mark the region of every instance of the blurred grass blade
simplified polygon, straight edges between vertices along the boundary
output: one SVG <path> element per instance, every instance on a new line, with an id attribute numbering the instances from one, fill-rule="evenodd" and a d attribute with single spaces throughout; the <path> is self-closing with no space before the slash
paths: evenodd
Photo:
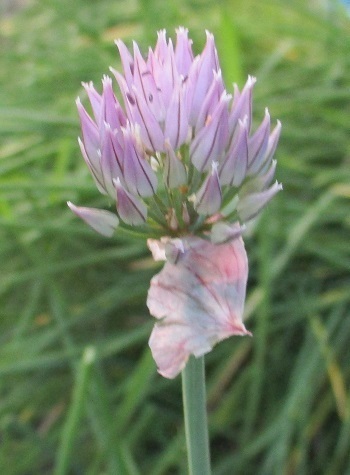
<path id="1" fill-rule="evenodd" d="M 231 84 L 236 82 L 241 89 L 246 81 L 245 73 L 243 69 L 241 54 L 240 38 L 238 27 L 234 22 L 228 9 L 221 10 L 220 18 L 220 22 L 215 36 L 221 64 L 225 81 L 228 86 L 229 93 L 231 90 Z"/>
<path id="2" fill-rule="evenodd" d="M 79 365 L 77 369 L 75 384 L 73 389 L 72 400 L 68 412 L 61 438 L 61 443 L 58 451 L 56 465 L 54 471 L 54 475 L 64 475 L 68 474 L 72 456 L 74 452 L 74 447 L 79 430 L 79 426 L 85 407 L 87 396 L 87 390 L 90 380 L 91 370 L 96 358 L 96 350 L 92 347 L 87 347 L 84 351 Z"/>

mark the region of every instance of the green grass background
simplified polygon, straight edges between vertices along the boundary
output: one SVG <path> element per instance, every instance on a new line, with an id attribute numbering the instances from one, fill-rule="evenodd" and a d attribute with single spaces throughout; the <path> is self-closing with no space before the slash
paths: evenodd
<path id="1" fill-rule="evenodd" d="M 105 208 L 109 203 L 97 191 L 80 154 L 76 138 L 80 131 L 74 101 L 78 93 L 84 98 L 80 82 L 93 80 L 98 88 L 103 74 L 120 65 L 113 39 L 121 37 L 130 45 L 135 38 L 145 52 L 155 41 L 157 29 L 166 28 L 172 37 L 178 24 L 189 27 L 197 53 L 203 47 L 206 28 L 215 34 L 226 82 L 243 85 L 248 74 L 257 76 L 254 107 L 256 122 L 262 119 L 265 105 L 284 125 L 278 153 L 277 179 L 285 186 L 245 237 L 250 264 L 246 322 L 254 338 L 232 338 L 218 345 L 207 358 L 209 418 L 214 475 L 273 475 L 350 474 L 350 34 L 350 20 L 336 2 L 264 0 L 119 0 L 29 0 L 4 2 L 0 7 L 0 473 L 6 475 L 119 475 L 158 475 L 187 474 L 180 378 L 170 381 L 158 377 L 146 343 L 153 323 L 145 304 L 150 277 L 160 269 L 152 261 L 144 243 L 118 233 L 110 241 L 94 233 L 67 209 L 66 201 Z"/>

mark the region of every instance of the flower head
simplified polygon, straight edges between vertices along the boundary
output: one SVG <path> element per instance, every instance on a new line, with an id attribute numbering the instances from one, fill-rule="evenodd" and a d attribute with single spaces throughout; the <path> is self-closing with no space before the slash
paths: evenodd
<path id="1" fill-rule="evenodd" d="M 241 91 L 235 84 L 232 95 L 226 91 L 221 72 L 213 35 L 207 31 L 205 45 L 201 54 L 194 56 L 186 28 L 178 28 L 174 46 L 164 30 L 159 32 L 156 45 L 144 58 L 135 42 L 131 53 L 121 40 L 116 41 L 123 69 L 122 73 L 111 68 L 119 90 L 119 98 L 114 94 L 111 77 L 103 77 L 101 94 L 96 91 L 92 83 L 83 84 L 91 105 L 92 114 L 88 113 L 78 98 L 77 103 L 82 132 L 79 143 L 83 157 L 100 191 L 117 202 L 115 220 L 110 212 L 70 205 L 72 210 L 95 229 L 105 235 L 111 235 L 117 226 L 141 226 L 153 240 L 166 237 L 164 256 L 167 260 L 162 272 L 152 280 L 148 301 L 151 313 L 157 318 L 163 318 L 155 327 L 150 343 L 161 372 L 165 375 L 175 375 L 176 369 L 164 369 L 166 364 L 158 358 L 162 348 L 168 348 L 165 358 L 172 359 L 170 347 L 180 360 L 177 370 L 184 365 L 189 354 L 201 354 L 209 350 L 215 342 L 231 334 L 245 334 L 242 317 L 247 269 L 244 247 L 240 235 L 245 223 L 256 216 L 282 186 L 276 182 L 272 184 L 276 165 L 273 157 L 279 138 L 281 127 L 279 120 L 272 131 L 268 109 L 260 125 L 252 132 L 252 93 L 256 79 L 250 76 Z M 154 255 L 160 255 L 164 240 L 151 245 Z M 156 303 L 157 299 L 175 306 L 161 309 Z M 226 260 L 232 266 L 230 278 L 226 279 Z M 217 282 L 207 282 L 205 272 L 211 272 Z M 172 344 L 167 347 L 166 340 L 171 333 Z"/>

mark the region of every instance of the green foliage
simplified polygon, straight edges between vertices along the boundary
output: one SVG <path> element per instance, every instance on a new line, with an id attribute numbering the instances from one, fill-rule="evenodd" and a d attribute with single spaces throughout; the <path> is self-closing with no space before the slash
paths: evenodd
<path id="1" fill-rule="evenodd" d="M 97 192 L 77 147 L 78 121 L 73 99 L 82 92 L 80 81 L 99 81 L 110 65 L 120 65 L 112 39 L 138 40 L 144 50 L 155 41 L 156 29 L 167 28 L 170 34 L 179 23 L 189 27 L 198 49 L 204 42 L 204 28 L 215 33 L 227 82 L 242 82 L 249 73 L 259 78 L 255 91 L 255 116 L 260 119 L 267 104 L 273 117 L 282 120 L 283 130 L 278 155 L 277 175 L 284 188 L 245 237 L 251 265 L 246 313 L 253 338 L 232 338 L 222 343 L 207 357 L 209 417 L 214 475 L 248 474 L 350 474 L 350 345 L 350 255 L 349 251 L 350 145 L 350 20 L 332 1 L 324 10 L 314 2 L 271 0 L 180 0 L 174 3 L 157 0 L 84 1 L 29 0 L 12 12 L 0 11 L 0 302 L 1 329 L 0 366 L 0 472 L 11 475 L 36 474 L 96 474 L 165 475 L 186 473 L 180 378 L 168 382 L 157 375 L 146 343 L 153 323 L 145 304 L 149 279 L 159 269 L 153 264 L 144 243 L 118 233 L 110 241 L 94 233 L 66 208 L 66 200 L 104 208 L 110 204 Z"/>

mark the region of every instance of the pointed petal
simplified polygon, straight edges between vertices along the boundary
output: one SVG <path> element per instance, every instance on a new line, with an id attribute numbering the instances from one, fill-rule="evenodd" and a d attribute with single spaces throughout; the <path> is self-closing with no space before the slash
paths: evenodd
<path id="1" fill-rule="evenodd" d="M 158 122 L 146 103 L 143 97 L 135 87 L 133 87 L 132 92 L 133 95 L 129 94 L 127 97 L 130 105 L 131 116 L 133 119 L 140 127 L 142 139 L 147 147 L 155 151 L 163 151 L 164 147 L 164 134 Z"/>
<path id="2" fill-rule="evenodd" d="M 187 175 L 185 167 L 181 160 L 177 157 L 174 151 L 169 142 L 166 141 L 165 147 L 166 149 L 166 155 L 164 159 L 164 181 L 169 189 L 175 188 L 182 185 L 186 183 L 187 179 Z"/>
<path id="3" fill-rule="evenodd" d="M 276 149 L 279 139 L 281 131 L 281 122 L 278 120 L 276 125 L 269 138 L 268 141 L 267 149 L 263 161 L 262 159 L 263 164 L 261 168 L 258 173 L 260 174 L 264 174 L 265 173 L 267 168 L 269 168 Z"/>
<path id="4" fill-rule="evenodd" d="M 134 61 L 129 51 L 123 42 L 120 39 L 115 41 L 115 43 L 119 51 L 123 67 L 125 80 L 129 87 L 130 88 L 133 82 L 134 68 Z"/>
<path id="5" fill-rule="evenodd" d="M 166 30 L 159 32 L 158 42 L 154 53 L 150 49 L 147 62 L 150 68 L 162 103 L 164 107 L 162 111 L 165 117 L 175 88 L 184 80 L 179 73 L 176 64 L 172 41 L 170 38 L 167 45 L 165 31 Z M 157 119 L 163 121 L 163 116 L 157 115 Z"/>
<path id="6" fill-rule="evenodd" d="M 190 67 L 193 61 L 192 40 L 188 40 L 188 30 L 180 26 L 176 31 L 177 36 L 175 50 L 175 59 L 178 71 L 184 78 L 188 75 Z"/>
<path id="7" fill-rule="evenodd" d="M 242 323 L 248 268 L 247 258 L 243 242 L 239 237 L 227 244 L 217 245 L 196 237 L 183 240 L 185 251 L 175 264 L 168 261 L 160 273 L 153 277 L 148 294 L 147 304 L 151 314 L 162 321 L 155 325 L 149 343 L 160 374 L 173 379 L 184 367 L 190 354 L 198 356 L 208 353 L 216 343 L 232 335 L 244 335 L 249 334 Z"/>
<path id="8" fill-rule="evenodd" d="M 229 120 L 229 127 L 230 135 L 234 134 L 239 119 L 243 120 L 247 116 L 247 130 L 249 135 L 251 126 L 252 116 L 252 92 L 254 85 L 256 82 L 256 78 L 248 75 L 248 79 L 241 93 L 240 94 L 238 88 L 235 84 L 234 87 L 235 91 L 234 95 L 234 99 L 230 113 Z"/>
<path id="9" fill-rule="evenodd" d="M 70 209 L 79 217 L 83 220 L 96 231 L 101 234 L 107 237 L 111 237 L 113 234 L 119 223 L 119 219 L 115 214 L 108 211 L 93 208 L 83 207 L 76 207 L 72 202 L 67 202 Z"/>
<path id="10" fill-rule="evenodd" d="M 108 193 L 113 198 L 115 198 L 115 188 L 112 180 L 119 178 L 123 181 L 123 174 L 124 152 L 116 138 L 115 133 L 111 129 L 110 124 L 104 123 L 105 130 L 103 134 L 104 138 L 102 145 L 101 158 L 101 168 L 104 186 Z"/>
<path id="11" fill-rule="evenodd" d="M 131 123 L 139 125 L 141 132 L 142 139 L 146 148 L 156 151 L 163 151 L 164 137 L 161 127 L 152 113 L 149 109 L 142 96 L 138 92 L 137 88 L 132 85 L 129 87 L 122 75 L 112 68 L 109 68 L 114 75 L 117 81 L 123 96 L 125 108 L 127 112 L 127 117 Z"/>
<path id="12" fill-rule="evenodd" d="M 195 127 L 195 133 L 197 134 L 201 128 L 205 126 L 209 116 L 212 116 L 216 108 L 219 103 L 223 93 L 225 89 L 223 83 L 221 71 L 218 71 L 216 74 L 214 71 L 214 77 L 211 85 L 209 89 L 201 106 L 198 117 Z"/>
<path id="13" fill-rule="evenodd" d="M 139 195 L 144 197 L 151 196 L 155 193 L 157 186 L 157 178 L 149 163 L 146 160 L 141 154 L 138 148 L 135 137 L 138 132 L 130 127 L 128 127 L 122 130 L 124 138 L 124 174 L 123 174 L 127 188 L 134 194 Z"/>
<path id="14" fill-rule="evenodd" d="M 262 175 L 258 175 L 252 178 L 245 183 L 241 188 L 239 192 L 240 197 L 242 198 L 252 193 L 257 193 L 266 190 L 271 183 L 274 177 L 277 163 L 276 159 L 271 161 L 270 168 Z"/>
<path id="15" fill-rule="evenodd" d="M 87 165 L 93 178 L 98 189 L 100 193 L 104 194 L 108 194 L 106 189 L 105 188 L 103 176 L 100 164 L 100 160 L 97 164 L 98 168 L 92 164 L 86 152 L 85 147 L 83 143 L 79 137 L 78 141 L 81 152 L 85 162 Z"/>
<path id="16" fill-rule="evenodd" d="M 80 119 L 83 139 L 84 146 L 85 150 L 90 162 L 94 169 L 98 171 L 100 167 L 99 163 L 100 159 L 99 151 L 100 147 L 100 140 L 98 128 L 89 115 L 81 103 L 79 97 L 76 102 Z"/>
<path id="17" fill-rule="evenodd" d="M 142 56 L 137 45 L 134 41 L 134 85 L 140 97 L 142 97 L 144 105 L 143 107 L 147 107 L 152 114 L 156 119 L 159 122 L 164 120 L 165 114 L 164 106 L 161 100 L 159 92 L 153 76 L 150 70 Z"/>
<path id="18" fill-rule="evenodd" d="M 239 120 L 237 132 L 226 155 L 224 160 L 220 166 L 219 176 L 221 185 L 226 185 L 230 184 L 236 187 L 240 186 L 246 176 L 248 164 L 248 138 L 246 121 Z"/>
<path id="19" fill-rule="evenodd" d="M 132 83 L 129 85 L 124 77 L 117 71 L 114 68 L 110 67 L 110 70 L 113 74 L 117 82 L 123 97 L 124 105 L 126 110 L 126 114 L 129 120 L 133 119 L 133 109 L 135 105 L 135 100 L 132 93 L 130 92 L 132 87 Z"/>
<path id="20" fill-rule="evenodd" d="M 101 114 L 101 106 L 102 98 L 100 94 L 98 94 L 94 87 L 92 82 L 88 82 L 90 83 L 82 83 L 83 86 L 87 94 L 90 101 L 95 120 L 96 124 L 100 124 Z"/>
<path id="21" fill-rule="evenodd" d="M 198 60 L 193 62 L 189 75 L 189 81 L 194 85 L 190 111 L 190 124 L 195 126 L 201 106 L 212 82 L 214 72 L 219 72 L 219 63 L 213 35 L 207 31 L 206 33 L 207 39 L 205 47 Z"/>
<path id="22" fill-rule="evenodd" d="M 108 123 L 113 131 L 118 130 L 126 125 L 126 118 L 122 110 L 120 105 L 115 96 L 112 87 L 112 81 L 110 77 L 104 75 L 103 82 L 103 89 L 101 109 L 102 115 L 102 122 L 100 125 L 100 129 L 103 133 L 104 129 L 104 122 Z"/>
<path id="23" fill-rule="evenodd" d="M 254 134 L 249 140 L 248 145 L 248 174 L 255 174 L 262 166 L 267 149 L 268 145 L 270 130 L 270 117 L 267 107 L 265 110 L 265 116 L 263 121 Z"/>
<path id="24" fill-rule="evenodd" d="M 215 161 L 219 161 L 227 143 L 228 135 L 228 117 L 227 104 L 231 98 L 224 92 L 214 112 L 212 117 L 210 117 L 206 125 L 199 132 L 195 137 L 190 146 L 190 157 L 193 164 L 199 171 L 208 170 L 211 166 L 211 162 Z"/>
<path id="25" fill-rule="evenodd" d="M 164 137 L 170 141 L 171 146 L 175 149 L 181 146 L 187 140 L 189 126 L 186 106 L 184 90 L 180 85 L 177 85 L 171 94 L 171 98 L 166 116 L 164 131 Z"/>
<path id="26" fill-rule="evenodd" d="M 250 194 L 238 200 L 237 211 L 239 216 L 242 221 L 247 221 L 255 217 L 266 205 L 273 197 L 278 191 L 282 190 L 282 185 L 276 181 L 271 187 L 264 191 Z"/>
<path id="27" fill-rule="evenodd" d="M 271 158 L 274 154 L 277 146 L 281 131 L 282 126 L 280 121 L 278 120 L 277 119 L 277 123 L 274 129 L 269 138 L 269 141 L 267 151 L 267 157 Z"/>
<path id="28" fill-rule="evenodd" d="M 135 196 L 128 192 L 122 185 L 119 179 L 114 181 L 116 189 L 117 197 L 117 210 L 120 217 L 125 223 L 132 225 L 141 225 L 145 223 L 147 216 L 147 208 L 143 201 L 139 199 Z"/>
<path id="29" fill-rule="evenodd" d="M 196 194 L 196 198 L 194 207 L 199 214 L 208 215 L 214 214 L 216 212 L 220 209 L 222 197 L 218 174 L 217 169 L 217 162 L 213 162 L 211 173 L 207 177 L 201 187 Z"/>
<path id="30" fill-rule="evenodd" d="M 159 63 L 163 63 L 167 60 L 168 54 L 168 46 L 166 36 L 166 31 L 167 30 L 163 29 L 157 32 L 157 41 L 156 45 L 154 49 L 154 54 L 157 59 Z"/>

